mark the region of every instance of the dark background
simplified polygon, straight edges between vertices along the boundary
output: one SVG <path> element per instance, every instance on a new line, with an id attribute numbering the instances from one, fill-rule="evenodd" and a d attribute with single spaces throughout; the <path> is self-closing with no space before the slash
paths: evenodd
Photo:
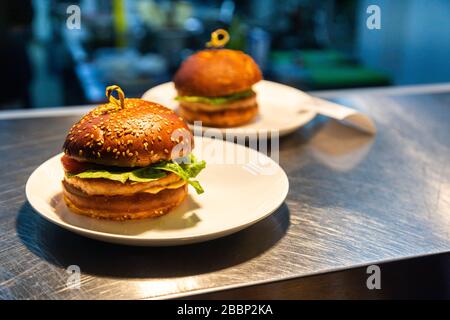
<path id="1" fill-rule="evenodd" d="M 0 65 L 2 72 L 1 82 L 0 109 L 48 107 L 103 102 L 105 86 L 113 83 L 122 86 L 129 96 L 140 96 L 152 86 L 170 80 L 179 63 L 192 52 L 203 48 L 213 30 L 220 27 L 228 29 L 232 37 L 228 47 L 243 50 L 252 55 L 264 71 L 265 78 L 308 90 L 430 83 L 450 81 L 450 41 L 448 37 L 450 29 L 450 2 L 446 0 L 371 1 L 367 0 L 332 0 L 318 1 L 296 0 L 208 1 L 101 0 L 57 1 L 51 0 L 17 1 L 8 0 L 0 3 Z M 366 25 L 368 5 L 377 4 L 381 10 L 381 30 L 369 30 Z M 81 25 L 79 30 L 66 28 L 67 8 L 76 3 L 81 9 Z"/>

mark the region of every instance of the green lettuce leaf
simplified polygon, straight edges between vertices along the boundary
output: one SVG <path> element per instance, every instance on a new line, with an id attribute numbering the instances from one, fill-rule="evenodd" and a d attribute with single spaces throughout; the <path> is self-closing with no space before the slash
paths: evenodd
<path id="1" fill-rule="evenodd" d="M 196 102 L 218 105 L 231 102 L 237 100 L 249 97 L 253 95 L 254 94 L 253 90 L 249 90 L 245 91 L 226 96 L 216 97 L 191 96 L 178 96 L 175 98 L 177 101 Z"/>
<path id="2" fill-rule="evenodd" d="M 67 173 L 65 174 L 69 177 L 77 177 L 85 179 L 96 178 L 102 178 L 117 181 L 124 183 L 128 180 L 129 173 L 125 172 L 126 173 L 118 173 L 112 172 L 105 170 L 88 170 L 77 174 L 73 174 Z"/>
<path id="3" fill-rule="evenodd" d="M 154 169 L 150 167 L 145 167 L 137 170 L 122 172 L 118 171 L 100 170 L 88 170 L 74 175 L 68 174 L 70 178 L 70 176 L 75 176 L 81 178 L 87 179 L 92 178 L 100 178 L 112 180 L 117 181 L 124 183 L 128 180 L 135 182 L 148 182 L 156 180 L 166 176 L 166 173 Z"/>
<path id="4" fill-rule="evenodd" d="M 77 177 L 86 179 L 95 178 L 100 178 L 118 181 L 124 184 L 127 180 L 134 182 L 150 182 L 165 177 L 168 171 L 174 173 L 192 186 L 193 186 L 197 193 L 201 195 L 204 191 L 200 184 L 197 180 L 193 180 L 206 166 L 206 161 L 198 161 L 194 155 L 190 154 L 189 156 L 179 159 L 176 161 L 163 161 L 150 166 L 132 170 L 133 169 L 125 169 L 116 168 L 109 170 L 104 169 L 98 170 L 91 169 L 77 174 L 66 174 L 70 177 L 76 176 Z"/>
<path id="5" fill-rule="evenodd" d="M 204 191 L 200 184 L 197 180 L 191 180 L 198 175 L 200 171 L 204 169 L 206 165 L 206 161 L 198 161 L 194 155 L 190 154 L 190 155 L 184 158 L 180 158 L 178 162 L 174 161 L 170 162 L 162 162 L 153 166 L 153 168 L 174 173 L 181 177 L 184 180 L 192 186 L 193 186 L 197 193 L 200 194 L 204 192 Z"/>
<path id="6" fill-rule="evenodd" d="M 206 166 L 206 162 L 203 160 L 199 162 L 193 154 L 190 154 L 188 157 L 189 161 L 187 162 L 182 162 L 181 165 L 186 172 L 188 173 L 191 178 L 195 178 Z"/>
<path id="7" fill-rule="evenodd" d="M 134 170 L 129 173 L 129 175 L 128 179 L 134 182 L 147 182 L 159 179 L 165 177 L 167 174 L 156 169 L 150 166 L 151 167 L 145 167 L 140 169 Z"/>

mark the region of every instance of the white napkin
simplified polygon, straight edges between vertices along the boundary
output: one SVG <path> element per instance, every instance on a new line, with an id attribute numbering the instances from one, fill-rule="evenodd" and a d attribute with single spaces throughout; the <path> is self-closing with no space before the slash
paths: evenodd
<path id="1" fill-rule="evenodd" d="M 325 100 L 317 98 L 310 96 L 311 100 L 311 104 L 308 105 L 307 108 L 311 108 L 319 114 L 335 119 L 341 122 L 346 125 L 353 127 L 359 130 L 372 135 L 376 133 L 376 127 L 373 121 L 366 115 L 354 109 Z"/>

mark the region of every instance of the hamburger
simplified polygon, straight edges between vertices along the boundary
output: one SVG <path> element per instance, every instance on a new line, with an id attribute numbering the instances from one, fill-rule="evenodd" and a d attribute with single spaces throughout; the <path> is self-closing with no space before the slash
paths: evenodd
<path id="1" fill-rule="evenodd" d="M 207 49 L 195 53 L 185 60 L 177 71 L 173 79 L 177 93 L 177 99 L 179 103 L 179 114 L 189 122 L 200 121 L 206 126 L 219 127 L 232 127 L 245 124 L 253 120 L 258 112 L 258 107 L 255 93 L 252 89 L 253 85 L 262 79 L 262 75 L 258 66 L 252 58 L 241 51 L 226 49 Z"/>
<path id="2" fill-rule="evenodd" d="M 205 161 L 198 161 L 191 152 L 194 145 L 193 136 L 184 121 L 172 111 L 156 103 L 137 99 L 126 99 L 121 89 L 115 85 L 107 88 L 108 103 L 98 106 L 87 114 L 70 129 L 63 146 L 64 155 L 61 159 L 65 173 L 62 183 L 64 200 L 67 205 L 73 212 L 91 217 L 118 220 L 137 219 L 161 216 L 177 206 L 186 198 L 189 183 L 199 193 L 203 192 L 201 185 L 194 179 L 205 166 Z M 113 91 L 118 91 L 119 101 L 112 95 Z"/>

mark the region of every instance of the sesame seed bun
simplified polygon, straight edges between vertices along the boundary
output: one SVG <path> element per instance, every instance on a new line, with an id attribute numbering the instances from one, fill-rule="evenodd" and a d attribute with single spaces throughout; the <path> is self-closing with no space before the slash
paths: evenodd
<path id="1" fill-rule="evenodd" d="M 258 66 L 251 57 L 240 51 L 225 49 L 214 49 L 200 51 L 192 55 L 184 61 L 176 73 L 173 80 L 179 96 L 196 96 L 213 97 L 224 96 L 244 91 L 250 89 L 254 84 L 262 79 L 262 75 Z"/>
<path id="2" fill-rule="evenodd" d="M 124 220 L 150 218 L 157 217 L 165 214 L 178 205 L 184 200 L 188 191 L 186 184 L 181 187 L 176 189 L 165 189 L 155 194 L 140 192 L 129 195 L 117 195 L 113 196 L 97 195 L 89 195 L 63 180 L 63 191 L 64 199 L 68 207 L 75 213 L 100 219 L 119 220 Z"/>
<path id="3" fill-rule="evenodd" d="M 71 128 L 66 138 L 63 148 L 66 155 L 78 161 L 95 163 L 102 165 L 125 167 L 147 166 L 160 161 L 172 159 L 172 149 L 180 143 L 182 144 L 183 154 L 173 154 L 177 157 L 188 154 L 193 147 L 193 137 L 186 123 L 171 110 L 155 103 L 138 99 L 124 99 L 124 106 L 120 107 L 112 103 L 103 104 L 92 110 Z"/>

